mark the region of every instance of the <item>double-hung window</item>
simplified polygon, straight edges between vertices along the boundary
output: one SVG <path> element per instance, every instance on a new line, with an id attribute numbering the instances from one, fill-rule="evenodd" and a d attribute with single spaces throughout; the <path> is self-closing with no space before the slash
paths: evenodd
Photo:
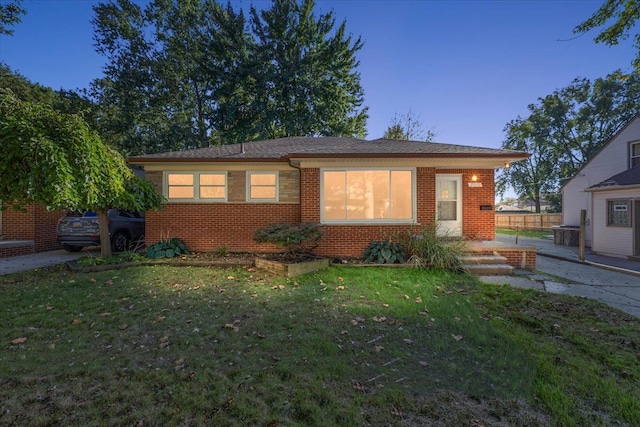
<path id="1" fill-rule="evenodd" d="M 632 143 L 630 146 L 630 168 L 636 167 L 636 166 L 640 165 L 640 142 L 635 142 L 637 143 Z"/>
<path id="2" fill-rule="evenodd" d="M 321 170 L 321 218 L 323 222 L 358 222 L 365 223 L 388 222 L 408 223 L 415 222 L 415 169 L 325 169 Z"/>
<path id="3" fill-rule="evenodd" d="M 227 176 L 225 172 L 167 172 L 165 181 L 166 183 L 166 196 L 169 201 L 200 201 L 205 202 L 226 201 L 227 195 Z"/>
<path id="4" fill-rule="evenodd" d="M 278 201 L 278 173 L 274 171 L 249 171 L 247 174 L 247 201 L 258 202 L 274 202 Z"/>

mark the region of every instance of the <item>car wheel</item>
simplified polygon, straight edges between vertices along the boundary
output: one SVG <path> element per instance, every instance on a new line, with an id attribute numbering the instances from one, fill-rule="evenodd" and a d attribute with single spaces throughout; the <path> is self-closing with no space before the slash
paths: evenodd
<path id="1" fill-rule="evenodd" d="M 117 252 L 121 252 L 125 251 L 129 249 L 130 241 L 128 234 L 122 231 L 118 231 L 112 236 L 111 241 L 112 251 Z"/>
<path id="2" fill-rule="evenodd" d="M 71 245 L 67 244 L 63 244 L 63 249 L 69 252 L 77 252 L 81 250 L 82 248 L 82 246 Z"/>

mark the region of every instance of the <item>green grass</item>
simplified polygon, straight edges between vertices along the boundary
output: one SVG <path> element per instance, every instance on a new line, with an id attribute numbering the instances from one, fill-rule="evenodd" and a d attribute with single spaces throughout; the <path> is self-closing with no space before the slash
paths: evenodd
<path id="1" fill-rule="evenodd" d="M 270 276 L 252 269 L 218 269 L 154 266 L 94 273 L 73 273 L 55 269 L 0 277 L 0 425 L 358 425 L 472 425 L 479 422 L 484 425 L 636 425 L 640 424 L 638 348 L 640 344 L 638 320 L 588 300 L 482 284 L 467 276 L 410 269 L 336 267 L 292 280 Z"/>
<path id="2" fill-rule="evenodd" d="M 516 231 L 519 236 L 525 237 L 536 238 L 545 238 L 548 236 L 554 234 L 549 230 L 545 231 L 537 230 L 522 230 L 508 229 L 504 229 L 496 228 L 496 234 L 511 235 L 516 235 Z"/>

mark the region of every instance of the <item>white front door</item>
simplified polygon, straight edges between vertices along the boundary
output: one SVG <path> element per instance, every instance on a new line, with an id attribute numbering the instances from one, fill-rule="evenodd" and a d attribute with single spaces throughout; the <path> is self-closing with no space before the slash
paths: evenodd
<path id="1" fill-rule="evenodd" d="M 462 236 L 462 187 L 461 189 L 462 176 L 458 174 L 441 174 L 436 176 L 436 209 L 437 229 L 438 235 L 449 236 Z"/>

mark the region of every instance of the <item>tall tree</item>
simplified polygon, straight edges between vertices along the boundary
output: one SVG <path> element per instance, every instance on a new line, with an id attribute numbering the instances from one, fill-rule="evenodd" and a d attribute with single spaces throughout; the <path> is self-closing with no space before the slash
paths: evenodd
<path id="1" fill-rule="evenodd" d="M 506 138 L 502 145 L 503 148 L 527 151 L 533 155 L 526 161 L 514 164 L 510 169 L 501 170 L 497 175 L 497 191 L 502 194 L 509 184 L 514 188 L 520 197 L 526 197 L 536 201 L 538 210 L 540 198 L 546 193 L 556 193 L 564 182 L 571 177 L 587 162 L 593 157 L 606 141 L 637 113 L 637 107 L 640 103 L 640 74 L 625 75 L 617 71 L 604 78 L 599 78 L 592 82 L 587 79 L 576 79 L 567 87 L 560 89 L 528 106 L 529 116 L 511 121 L 505 128 Z"/>
<path id="2" fill-rule="evenodd" d="M 336 27 L 333 11 L 318 16 L 314 14 L 315 0 L 274 0 L 271 8 L 259 11 L 251 7 L 251 27 L 257 42 L 257 62 L 254 67 L 257 72 L 258 87 L 256 105 L 261 116 L 258 122 L 260 136 L 272 138 L 290 136 L 320 135 L 349 136 L 364 136 L 367 116 L 366 108 L 361 108 L 363 103 L 363 90 L 360 84 L 360 74 L 355 70 L 359 64 L 355 55 L 363 46 L 360 38 L 355 39 L 346 33 L 346 20 Z"/>
<path id="3" fill-rule="evenodd" d="M 603 43 L 610 46 L 616 45 L 622 40 L 626 40 L 635 27 L 636 22 L 640 17 L 640 3 L 636 0 L 605 0 L 604 4 L 589 18 L 577 26 L 573 30 L 575 34 L 583 34 L 595 28 L 605 27 L 594 39 L 596 43 Z M 636 32 L 633 36 L 634 40 L 634 44 L 638 51 L 633 63 L 637 71 L 640 71 L 640 33 Z"/>
<path id="4" fill-rule="evenodd" d="M 425 130 L 423 125 L 419 118 L 410 109 L 407 114 L 403 114 L 399 116 L 395 114 L 389 126 L 385 132 L 383 137 L 387 139 L 408 140 L 431 142 L 435 141 L 436 133 L 431 129 Z"/>
<path id="5" fill-rule="evenodd" d="M 148 181 L 138 177 L 128 168 L 125 160 L 118 152 L 103 143 L 95 132 L 91 130 L 80 116 L 60 113 L 49 105 L 22 101 L 15 97 L 10 91 L 2 90 L 0 94 L 0 142 L 3 148 L 3 154 L 0 158 L 0 198 L 18 208 L 29 203 L 39 203 L 53 209 L 66 209 L 79 211 L 92 210 L 98 212 L 102 254 L 105 258 L 111 255 L 107 221 L 107 210 L 115 206 L 131 210 L 146 210 L 159 207 L 164 199 Z"/>
<path id="6" fill-rule="evenodd" d="M 22 0 L 13 0 L 0 5 L 0 35 L 13 35 L 13 31 L 10 27 L 16 24 L 21 22 L 21 15 L 25 14 L 26 10 L 21 7 Z"/>
<path id="7" fill-rule="evenodd" d="M 292 135 L 363 135 L 365 130 L 366 108 L 361 108 L 363 97 L 355 55 L 363 44 L 347 35 L 345 22 L 336 28 L 332 12 L 316 17 L 313 12 L 314 1 L 275 0 L 271 8 L 261 11 L 251 8 L 251 22 L 246 22 L 241 9 L 237 13 L 230 5 L 223 7 L 214 0 L 154 0 L 143 6 L 130 0 L 111 0 L 95 6 L 96 48 L 108 58 L 104 78 L 93 83 L 93 93 L 101 106 L 102 135 L 130 154 L 209 146 L 216 144 Z"/>

